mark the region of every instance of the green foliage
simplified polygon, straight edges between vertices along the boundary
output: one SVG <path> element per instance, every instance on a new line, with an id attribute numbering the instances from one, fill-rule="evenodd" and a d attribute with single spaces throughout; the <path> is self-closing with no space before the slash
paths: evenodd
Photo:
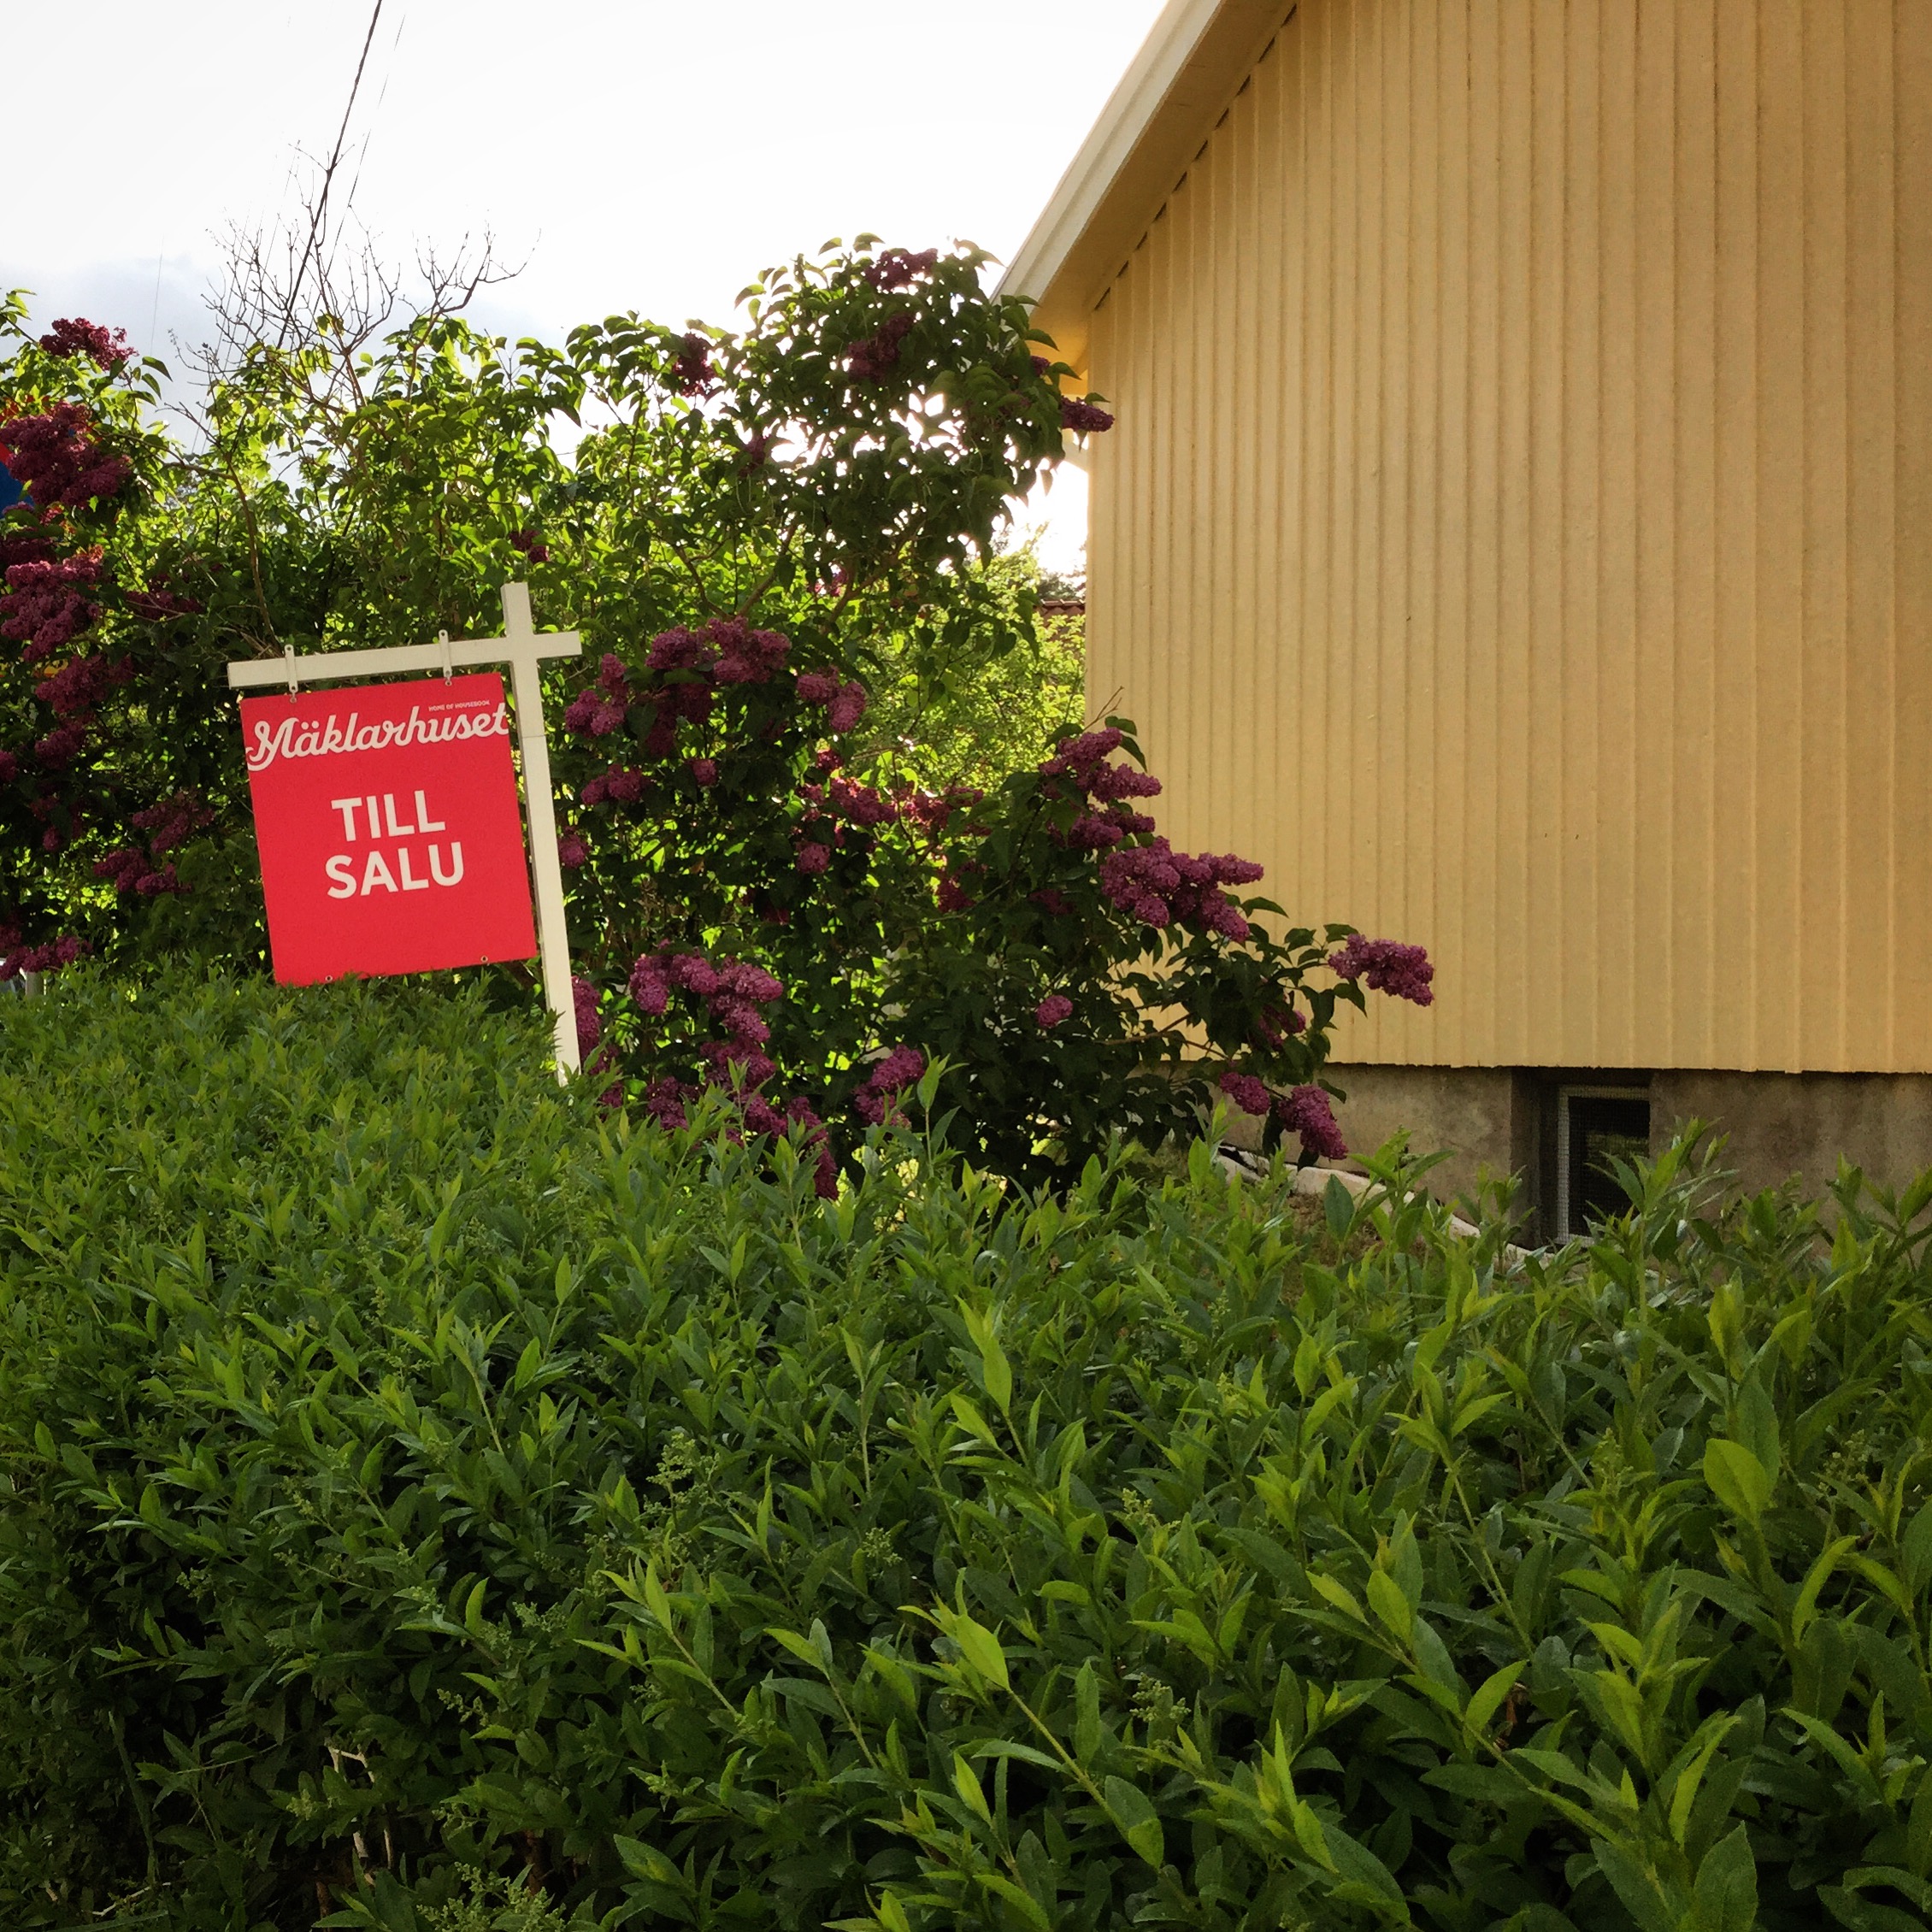
<path id="1" fill-rule="evenodd" d="M 155 368 L 121 356 L 101 331 L 31 339 L 19 300 L 0 303 L 0 442 L 31 489 L 0 527 L 0 974 L 62 968 L 87 949 L 124 972 L 174 960 L 259 971 L 266 963 L 250 806 L 226 662 L 495 631 L 501 583 L 527 574 L 545 625 L 580 633 L 586 657 L 551 674 L 563 864 L 582 1040 L 599 1092 L 673 1122 L 707 1087 L 733 1093 L 752 1132 L 813 1122 L 823 1185 L 925 1059 L 954 1061 L 960 1144 L 1010 1178 L 1073 1173 L 1116 1131 L 1156 1146 L 1193 1130 L 1217 1078 L 1252 1111 L 1331 1154 L 1340 1146 L 1318 1081 L 1336 1002 L 1364 1003 L 1361 979 L 1321 976 L 1346 926 L 1290 926 L 1281 907 L 1222 893 L 1261 875 L 1235 855 L 1173 854 L 1139 804 L 1160 791 L 1113 722 L 1073 757 L 1055 749 L 1082 721 L 1077 639 L 1040 624 L 1034 559 L 998 549 L 1010 508 L 1104 412 L 1067 397 L 1021 302 L 986 293 L 978 250 L 906 253 L 864 238 L 770 271 L 743 295 L 741 327 L 674 332 L 627 315 L 514 347 L 445 314 L 419 317 L 372 349 L 325 315 L 287 343 L 256 342 L 212 385 L 195 439 L 156 427 Z M 663 978 L 696 956 L 739 979 L 729 998 Z M 57 490 L 45 451 L 85 445 L 81 482 Z M 527 963 L 492 970 L 498 1003 L 531 998 Z"/>
<path id="2" fill-rule="evenodd" d="M 220 981 L 133 998 L 81 978 L 0 1012 L 0 1921 L 33 1932 L 109 1917 L 177 1928 L 681 1926 L 1352 1928 L 1674 1932 L 1917 1926 L 1932 1906 L 1932 1508 L 1927 1496 L 1932 1177 L 1894 1201 L 1842 1180 L 1829 1237 L 1811 1209 L 1769 1197 L 1717 1215 L 1689 1147 L 1629 1175 L 1631 1213 L 1564 1253 L 1513 1260 L 1497 1234 L 1463 1240 L 1425 1199 L 1313 1198 L 1226 1179 L 1205 1146 L 1158 1185 L 1097 1160 L 1063 1199 L 1028 1198 L 886 1131 L 837 1200 L 816 1199 L 803 1148 L 763 1164 L 727 1139 L 633 1129 L 548 1082 L 537 1028 L 428 988 L 288 993 Z"/>
<path id="3" fill-rule="evenodd" d="M 1043 748 L 1084 720 L 1084 621 L 1080 616 L 1042 613 L 1029 625 L 1043 589 L 1042 574 L 1031 551 L 1016 548 L 968 568 L 979 576 L 999 619 L 963 638 L 957 649 L 936 662 L 912 639 L 886 641 L 875 653 L 869 684 L 872 704 L 856 736 L 852 763 L 861 766 L 887 752 L 926 788 L 941 794 L 955 788 L 993 789 L 1008 774 L 1038 761 Z"/>
<path id="4" fill-rule="evenodd" d="M 0 295 L 0 423 L 76 410 L 88 448 L 109 462 L 96 492 L 64 504 L 25 503 L 0 515 L 0 562 L 80 567 L 76 608 L 53 624 L 0 595 L 0 957 L 66 936 L 127 963 L 172 956 L 258 965 L 265 951 L 243 761 L 223 665 L 234 658 L 493 633 L 504 580 L 529 576 L 541 623 L 583 632 L 592 666 L 607 651 L 633 662 L 665 627 L 739 616 L 796 635 L 799 662 L 897 669 L 942 686 L 1035 636 L 1031 602 L 986 586 L 979 572 L 1009 509 L 1062 451 L 1060 367 L 1036 357 L 1023 304 L 985 295 L 976 249 L 910 257 L 868 239 L 770 271 L 745 293 L 743 327 L 680 333 L 626 315 L 573 330 L 564 346 L 495 339 L 451 315 L 425 315 L 368 349 L 323 315 L 288 343 L 258 343 L 192 401 L 187 434 L 159 415 L 156 363 L 44 347 L 27 333 L 23 297 Z M 579 943 L 587 959 L 641 945 L 639 875 L 657 869 L 635 838 L 577 880 Z M 50 673 L 92 665 L 101 686 L 81 700 L 48 695 Z M 181 836 L 150 841 L 138 816 L 188 799 Z M 562 760 L 565 786 L 580 786 L 604 760 Z M 583 682 L 580 671 L 555 672 L 553 696 Z"/>

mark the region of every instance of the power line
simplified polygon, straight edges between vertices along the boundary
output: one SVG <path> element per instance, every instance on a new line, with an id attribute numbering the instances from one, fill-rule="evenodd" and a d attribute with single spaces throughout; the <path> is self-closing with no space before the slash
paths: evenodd
<path id="1" fill-rule="evenodd" d="M 342 157 L 344 144 L 384 0 L 375 0 L 341 122 L 329 160 L 327 164 L 302 256 L 291 286 L 292 303 L 317 245 L 325 220 L 331 183 Z M 292 306 L 290 313 L 285 314 L 278 337 L 278 348 L 285 345 L 287 332 L 292 320 Z"/>
<path id="2" fill-rule="evenodd" d="M 401 37 L 406 25 L 407 15 L 405 10 L 398 18 L 390 57 L 383 77 L 382 83 L 357 155 L 356 176 L 352 179 L 345 202 L 346 205 L 352 206 L 374 124 L 379 119 L 394 71 Z"/>

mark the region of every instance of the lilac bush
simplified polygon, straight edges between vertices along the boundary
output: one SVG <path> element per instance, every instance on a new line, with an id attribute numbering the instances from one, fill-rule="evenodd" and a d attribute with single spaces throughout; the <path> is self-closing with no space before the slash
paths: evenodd
<path id="1" fill-rule="evenodd" d="M 1263 1139 L 1312 1160 L 1346 1152 L 1321 1080 L 1337 1002 L 1364 1004 L 1364 987 L 1428 1003 L 1430 968 L 1420 949 L 1364 939 L 1344 927 L 1275 932 L 1278 908 L 1240 892 L 1261 881 L 1261 867 L 1233 855 L 1176 852 L 1144 808 L 1160 794 L 1124 720 L 1063 735 L 1035 765 L 988 791 L 931 792 L 898 775 L 887 757 L 849 774 L 841 740 L 863 714 L 863 686 L 837 667 L 794 667 L 791 639 L 739 627 L 702 633 L 683 627 L 650 639 L 635 669 L 605 661 L 565 712 L 570 727 L 601 763 L 622 738 L 621 755 L 584 782 L 563 845 L 580 875 L 583 854 L 645 849 L 677 857 L 687 907 L 701 892 L 704 915 L 633 959 L 594 1012 L 592 1077 L 671 1125 L 708 1089 L 746 1133 L 803 1134 L 829 1187 L 834 1152 L 907 1115 L 912 1090 L 937 1060 L 948 1070 L 937 1093 L 973 1157 L 1025 1179 L 1067 1172 L 1122 1132 L 1152 1146 L 1190 1132 L 1218 1099 L 1263 1120 Z"/>
<path id="2" fill-rule="evenodd" d="M 155 374 L 115 331 L 75 317 L 29 339 L 19 299 L 0 305 L 0 461 L 27 492 L 0 526 L 0 972 L 56 969 L 90 951 L 133 970 L 173 953 L 257 971 L 267 963 L 244 770 L 221 667 L 228 658 L 489 633 L 503 580 L 526 578 L 541 623 L 583 634 L 585 659 L 548 673 L 560 832 L 586 1077 L 606 1103 L 672 1125 L 714 1117 L 741 1137 L 792 1140 L 825 1187 L 872 1133 L 937 1104 L 973 1159 L 1028 1181 L 1074 1173 L 1116 1134 L 1157 1146 L 1225 1104 L 1311 1158 L 1341 1151 L 1322 1084 L 1337 1004 L 1432 997 L 1420 949 L 1288 922 L 1241 856 L 1175 850 L 1150 810 L 1160 793 L 1125 721 L 1069 717 L 1013 769 L 974 786 L 938 779 L 916 744 L 867 726 L 875 681 L 954 688 L 1035 635 L 1032 597 L 987 569 L 1011 502 L 1111 412 L 1078 393 L 1019 303 L 987 296 L 978 250 L 885 249 L 868 239 L 769 273 L 745 292 L 743 327 L 667 329 L 624 315 L 514 349 L 448 316 L 422 317 L 356 360 L 320 320 L 291 345 L 260 345 L 208 398 L 203 444 L 175 440 L 154 415 Z M 492 998 L 528 1001 L 535 976 L 519 964 L 488 969 Z"/>

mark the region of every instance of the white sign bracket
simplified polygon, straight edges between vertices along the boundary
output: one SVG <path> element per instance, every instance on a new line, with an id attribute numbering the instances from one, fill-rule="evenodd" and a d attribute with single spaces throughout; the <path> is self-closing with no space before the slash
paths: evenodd
<path id="1" fill-rule="evenodd" d="M 527 584 L 512 581 L 500 586 L 505 627 L 503 637 L 453 641 L 442 633 L 435 644 L 298 655 L 286 645 L 280 659 L 239 660 L 227 664 L 227 682 L 235 690 L 286 684 L 292 698 L 301 683 L 439 670 L 446 679 L 456 667 L 509 664 L 522 769 L 536 904 L 540 962 L 547 1004 L 553 1016 L 557 1079 L 564 1083 L 581 1065 L 569 958 L 551 779 L 540 686 L 541 661 L 582 655 L 581 638 L 574 632 L 537 632 L 533 627 Z"/>

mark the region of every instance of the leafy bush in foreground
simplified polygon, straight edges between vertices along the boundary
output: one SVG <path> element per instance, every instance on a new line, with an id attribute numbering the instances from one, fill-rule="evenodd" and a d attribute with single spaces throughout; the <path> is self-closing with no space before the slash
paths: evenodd
<path id="1" fill-rule="evenodd" d="M 1633 1179 L 1634 1210 L 1587 1246 L 1511 1265 L 1498 1234 L 1464 1242 L 1426 1199 L 1378 1208 L 1226 1181 L 1204 1149 L 1165 1183 L 1096 1163 L 1061 1199 L 1018 1197 L 885 1129 L 859 1185 L 822 1203 L 801 1146 L 767 1167 L 729 1143 L 598 1121 L 547 1084 L 536 1029 L 425 990 L 293 994 L 221 985 L 133 1003 L 81 982 L 0 1018 L 0 1921 L 45 1929 L 106 1915 L 174 1928 L 688 1926 L 1520 1928 L 1520 1932 L 1916 1927 L 1932 1904 L 1932 1514 L 1926 1499 L 1929 1181 L 1893 1203 L 1844 1183 L 1829 1241 L 1810 1209 L 1769 1199 L 1706 1219 L 1687 1149 Z"/>

